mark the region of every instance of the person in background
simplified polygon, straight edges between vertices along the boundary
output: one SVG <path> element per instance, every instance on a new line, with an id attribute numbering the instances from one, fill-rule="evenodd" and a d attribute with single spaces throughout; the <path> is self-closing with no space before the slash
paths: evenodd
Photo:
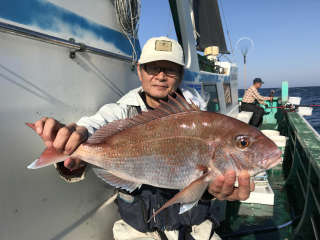
<path id="1" fill-rule="evenodd" d="M 124 96 L 116 103 L 110 103 L 103 106 L 94 116 L 81 118 L 78 122 L 65 125 L 60 123 L 54 119 L 45 117 L 35 123 L 36 131 L 43 139 L 47 147 L 53 147 L 62 152 L 69 155 L 95 131 L 105 124 L 117 120 L 134 117 L 143 111 L 153 110 L 160 104 L 160 100 L 167 101 L 169 95 L 175 97 L 174 91 L 189 101 L 198 102 L 201 110 L 205 110 L 200 106 L 202 101 L 194 96 L 186 89 L 177 87 L 182 83 L 184 72 L 184 61 L 182 48 L 177 41 L 164 37 L 149 39 L 143 49 L 137 67 L 138 75 L 142 85 L 138 88 L 132 90 Z M 185 214 L 179 214 L 179 205 L 175 204 L 161 212 L 147 224 L 147 221 L 157 209 L 179 192 L 180 190 L 162 189 L 147 185 L 135 190 L 131 193 L 119 189 L 117 193 L 117 202 L 122 220 L 116 222 L 113 229 L 115 240 L 130 239 L 175 239 L 182 234 L 189 240 L 190 233 L 196 239 L 203 239 L 203 233 L 209 236 L 212 222 L 207 219 L 214 219 L 209 212 L 212 199 L 216 198 L 220 200 L 246 200 L 254 189 L 254 183 L 250 184 L 250 176 L 248 172 L 241 172 L 238 177 L 239 187 L 234 187 L 236 179 L 235 171 L 229 170 L 225 176 L 219 176 L 208 188 L 199 204 Z M 82 180 L 86 171 L 88 171 L 88 164 L 77 158 L 70 157 L 55 166 L 64 179 L 70 182 Z"/>
<path id="2" fill-rule="evenodd" d="M 246 91 L 242 100 L 241 106 L 241 110 L 244 111 L 253 112 L 252 120 L 251 121 L 251 125 L 255 127 L 258 127 L 262 118 L 264 113 L 264 109 L 254 104 L 256 101 L 261 104 L 267 107 L 269 106 L 263 101 L 270 100 L 272 100 L 272 97 L 264 97 L 260 95 L 257 89 L 258 89 L 265 83 L 259 78 L 255 78 L 253 81 L 253 85 Z"/>

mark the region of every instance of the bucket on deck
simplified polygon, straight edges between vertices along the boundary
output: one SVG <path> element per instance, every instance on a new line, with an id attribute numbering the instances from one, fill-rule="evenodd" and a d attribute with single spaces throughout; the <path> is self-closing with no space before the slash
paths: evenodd
<path id="1" fill-rule="evenodd" d="M 280 132 L 275 130 L 262 130 L 261 132 L 268 137 L 271 136 L 279 136 L 280 134 Z"/>
<path id="2" fill-rule="evenodd" d="M 274 135 L 269 137 L 272 141 L 277 142 L 282 142 L 286 143 L 289 138 L 285 136 L 276 136 Z"/>
<path id="3" fill-rule="evenodd" d="M 299 106 L 298 111 L 301 115 L 307 116 L 311 116 L 312 114 L 312 112 L 313 108 L 307 107 L 300 107 Z"/>
<path id="4" fill-rule="evenodd" d="M 289 102 L 294 105 L 300 105 L 301 98 L 299 97 L 289 97 Z"/>

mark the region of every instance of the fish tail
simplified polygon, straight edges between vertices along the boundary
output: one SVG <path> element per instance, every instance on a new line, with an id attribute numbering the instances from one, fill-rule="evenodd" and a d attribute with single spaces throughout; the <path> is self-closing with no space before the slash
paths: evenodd
<path id="1" fill-rule="evenodd" d="M 38 160 L 37 158 L 33 163 L 28 166 L 29 169 L 35 169 L 40 168 L 54 164 L 65 160 L 68 156 L 58 151 L 54 148 L 50 147 L 51 148 L 46 148 Z M 35 124 L 30 123 L 26 123 L 26 125 L 36 131 L 35 126 Z"/>

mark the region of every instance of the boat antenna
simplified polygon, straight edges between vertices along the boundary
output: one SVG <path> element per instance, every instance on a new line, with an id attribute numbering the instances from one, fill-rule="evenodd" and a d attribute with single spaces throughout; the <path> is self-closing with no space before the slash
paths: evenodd
<path id="1" fill-rule="evenodd" d="M 115 9 L 116 13 L 117 21 L 120 27 L 123 37 L 127 39 L 130 43 L 133 49 L 132 58 L 132 71 L 134 68 L 134 66 L 137 61 L 137 55 L 135 47 L 135 38 L 138 32 L 139 28 L 139 23 L 140 13 L 141 7 L 140 0 L 114 0 Z"/>
<path id="2" fill-rule="evenodd" d="M 253 42 L 250 38 L 244 37 L 240 39 L 239 39 L 236 45 L 236 50 L 237 48 L 238 53 L 244 56 L 244 90 L 246 93 L 246 56 L 250 53 L 252 52 L 254 46 Z"/>
<path id="3" fill-rule="evenodd" d="M 229 40 L 230 45 L 231 47 L 232 53 L 234 60 L 234 62 L 236 62 L 233 50 L 232 45 L 230 38 L 230 37 L 227 25 L 224 13 L 222 4 L 221 0 L 220 1 L 220 3 L 224 19 L 226 27 Z M 225 57 L 231 62 L 226 56 Z"/>

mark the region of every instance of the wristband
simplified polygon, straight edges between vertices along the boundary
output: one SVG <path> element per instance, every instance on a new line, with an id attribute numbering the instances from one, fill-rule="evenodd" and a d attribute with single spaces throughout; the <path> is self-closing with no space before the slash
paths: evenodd
<path id="1" fill-rule="evenodd" d="M 73 170 L 69 169 L 64 166 L 64 162 L 60 162 L 59 161 L 58 166 L 62 174 L 67 175 L 74 175 L 80 172 L 83 172 L 85 169 L 87 165 L 87 163 L 85 163 L 85 165 L 79 168 Z"/>

